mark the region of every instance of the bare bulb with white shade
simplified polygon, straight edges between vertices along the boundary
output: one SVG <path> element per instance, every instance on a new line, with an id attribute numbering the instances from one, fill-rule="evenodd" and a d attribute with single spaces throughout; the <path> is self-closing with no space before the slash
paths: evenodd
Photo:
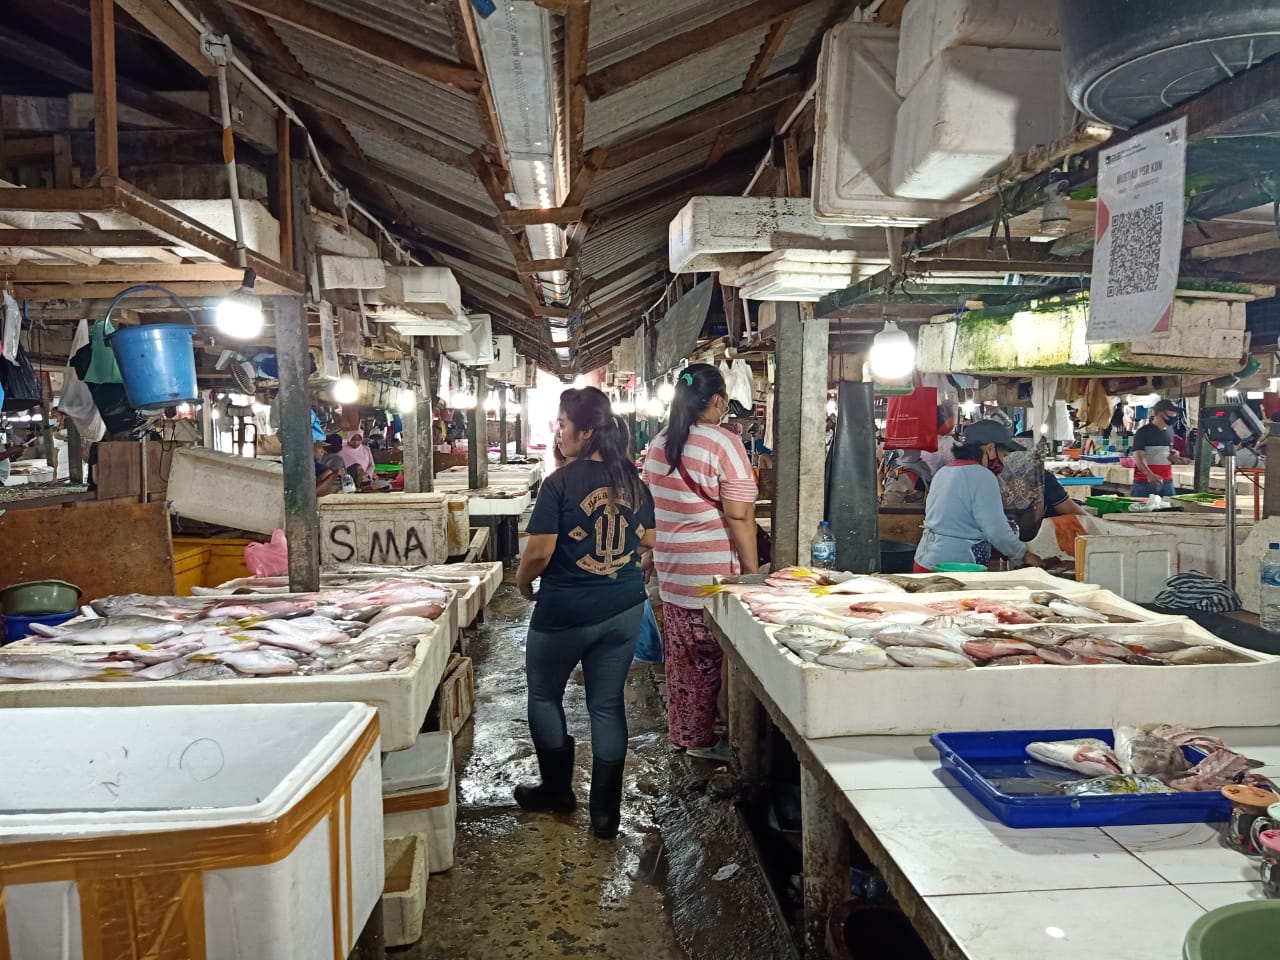
<path id="1" fill-rule="evenodd" d="M 869 366 L 874 377 L 879 381 L 887 382 L 904 380 L 910 376 L 915 367 L 915 348 L 908 334 L 900 329 L 894 320 L 886 320 L 884 329 L 875 335 L 869 355 Z"/>
<path id="2" fill-rule="evenodd" d="M 355 380 L 349 375 L 343 375 L 334 385 L 332 391 L 333 400 L 340 404 L 353 404 L 359 397 L 359 387 Z"/>
<path id="3" fill-rule="evenodd" d="M 243 286 L 220 300 L 216 308 L 215 319 L 217 329 L 228 337 L 244 340 L 253 338 L 261 334 L 264 324 L 263 312 L 260 299 Z"/>

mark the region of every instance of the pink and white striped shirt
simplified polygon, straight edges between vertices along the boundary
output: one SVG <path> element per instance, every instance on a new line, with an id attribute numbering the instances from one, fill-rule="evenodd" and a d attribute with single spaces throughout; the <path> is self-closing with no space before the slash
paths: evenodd
<path id="1" fill-rule="evenodd" d="M 670 469 L 664 447 L 667 433 L 664 429 L 650 445 L 642 475 L 654 498 L 657 538 L 654 554 L 662 601 L 685 608 L 702 608 L 706 602 L 699 589 L 718 575 L 734 575 L 742 570 L 737 550 L 721 511 L 706 499 L 754 502 L 759 491 L 742 439 L 723 427 L 699 424 L 692 428 L 682 456 L 685 469 L 700 491 L 689 488 L 678 469 Z"/>

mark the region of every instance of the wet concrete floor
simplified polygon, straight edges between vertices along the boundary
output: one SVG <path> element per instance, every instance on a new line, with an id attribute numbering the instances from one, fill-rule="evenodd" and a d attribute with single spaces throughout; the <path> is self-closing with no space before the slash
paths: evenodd
<path id="1" fill-rule="evenodd" d="M 589 956 L 606 960 L 669 960 L 790 959 L 794 954 L 789 932 L 780 920 L 732 801 L 733 785 L 726 771 L 676 752 L 667 741 L 661 667 L 633 664 L 626 689 L 630 735 L 621 834 L 613 843 L 591 837 L 586 806 L 590 767 L 588 719 L 580 675 L 570 681 L 565 703 L 571 733 L 578 741 L 575 787 L 581 807 L 567 817 L 526 813 L 516 808 L 510 791 L 517 782 L 536 778 L 536 765 L 525 716 L 524 637 L 531 608 L 508 581 L 499 591 L 469 649 L 477 672 L 476 717 L 455 741 L 458 782 L 458 832 L 454 870 L 430 878 L 423 940 L 416 946 L 388 954 L 408 960 L 535 960 Z M 724 880 L 712 879 L 720 870 L 736 864 Z"/>

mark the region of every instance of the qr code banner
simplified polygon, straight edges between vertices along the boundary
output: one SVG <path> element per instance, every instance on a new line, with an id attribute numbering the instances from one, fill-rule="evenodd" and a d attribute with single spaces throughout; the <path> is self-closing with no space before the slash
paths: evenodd
<path id="1" fill-rule="evenodd" d="M 1087 343 L 1126 341 L 1169 332 L 1179 267 L 1183 230 L 1186 129 L 1185 118 L 1099 151 L 1097 234 L 1094 255 Z"/>

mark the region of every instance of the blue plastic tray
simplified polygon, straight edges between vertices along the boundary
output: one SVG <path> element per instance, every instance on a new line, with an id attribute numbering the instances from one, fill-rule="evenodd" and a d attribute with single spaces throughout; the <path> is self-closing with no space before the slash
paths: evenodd
<path id="1" fill-rule="evenodd" d="M 1096 463 L 1118 463 L 1122 458 L 1122 454 L 1107 454 L 1105 455 L 1082 455 L 1080 460 Z"/>
<path id="2" fill-rule="evenodd" d="M 1029 742 L 1095 738 L 1114 745 L 1113 732 L 1108 729 L 934 733 L 931 742 L 940 753 L 942 766 L 1003 824 L 1016 828 L 1107 826 L 1226 821 L 1230 814 L 1230 803 L 1218 791 L 1102 797 L 1014 796 L 1000 792 L 989 778 L 1036 777 L 1059 779 L 1070 773 L 1032 760 L 1024 751 Z M 1204 751 L 1184 747 L 1184 753 L 1193 765 L 1204 758 Z"/>

